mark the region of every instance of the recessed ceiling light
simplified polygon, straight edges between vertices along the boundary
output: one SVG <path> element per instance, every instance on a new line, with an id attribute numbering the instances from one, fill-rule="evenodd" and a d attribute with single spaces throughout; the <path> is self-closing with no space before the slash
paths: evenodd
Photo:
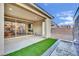
<path id="1" fill-rule="evenodd" d="M 14 9 L 10 8 L 9 8 L 10 11 Z"/>
<path id="2" fill-rule="evenodd" d="M 36 20 L 38 17 L 35 17 Z"/>

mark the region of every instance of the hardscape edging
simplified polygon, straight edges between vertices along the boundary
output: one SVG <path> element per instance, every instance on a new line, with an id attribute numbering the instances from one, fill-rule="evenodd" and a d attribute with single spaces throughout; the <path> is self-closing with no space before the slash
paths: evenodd
<path id="1" fill-rule="evenodd" d="M 48 49 L 46 49 L 48 50 L 41 55 L 42 56 L 50 56 L 53 51 L 54 51 L 58 44 L 59 44 L 60 40 L 58 40 L 54 43 L 56 44 L 54 44 Z"/>

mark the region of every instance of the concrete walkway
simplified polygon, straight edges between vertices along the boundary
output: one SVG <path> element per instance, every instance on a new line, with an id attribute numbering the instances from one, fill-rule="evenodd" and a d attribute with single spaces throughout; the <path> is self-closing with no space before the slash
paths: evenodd
<path id="1" fill-rule="evenodd" d="M 44 40 L 44 38 L 40 36 L 27 35 L 27 36 L 16 37 L 14 38 L 5 39 L 5 48 L 4 46 L 5 50 L 5 54 L 10 53 L 17 50 L 21 49 L 30 45 L 40 41 L 43 40 Z"/>
<path id="2" fill-rule="evenodd" d="M 70 43 L 74 41 L 73 38 L 73 34 L 72 29 L 58 28 L 53 28 L 51 34 L 52 32 L 52 37 L 56 38 L 60 40 L 61 40 L 55 50 L 52 52 L 51 56 L 74 56 L 78 54 L 79 50 L 78 47 L 79 49 L 79 45 L 78 44 Z M 77 50 L 77 51 L 76 52 L 76 50 Z"/>
<path id="3" fill-rule="evenodd" d="M 75 45 L 78 56 L 79 56 L 79 44 L 75 43 L 73 44 Z"/>
<path id="4" fill-rule="evenodd" d="M 74 43 L 64 41 L 60 41 L 60 42 L 56 48 L 55 49 L 50 56 L 77 56 L 76 48 L 75 47 Z"/>
<path id="5" fill-rule="evenodd" d="M 60 40 L 57 40 L 47 51 L 42 54 L 42 56 L 50 56 L 55 49 L 58 45 L 60 42 Z"/>

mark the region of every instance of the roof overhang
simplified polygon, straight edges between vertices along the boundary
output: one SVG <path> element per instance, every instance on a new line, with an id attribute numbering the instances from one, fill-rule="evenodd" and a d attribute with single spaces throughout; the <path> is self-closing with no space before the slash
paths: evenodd
<path id="1" fill-rule="evenodd" d="M 41 16 L 45 18 L 50 18 L 50 19 L 54 18 L 54 17 L 50 15 L 41 8 L 39 8 L 36 4 L 32 3 L 16 3 L 17 5 L 26 9 L 30 10 L 30 11 L 35 13 L 39 15 L 40 16 Z"/>
<path id="2" fill-rule="evenodd" d="M 40 20 L 43 21 L 46 19 L 51 19 L 55 17 L 52 16 L 44 10 L 35 4 L 31 3 L 6 3 L 5 6 L 5 13 L 4 11 L 5 15 L 5 18 L 15 19 L 13 18 L 18 19 L 20 19 L 31 22 L 40 21 Z M 13 10 L 10 10 L 11 9 Z"/>

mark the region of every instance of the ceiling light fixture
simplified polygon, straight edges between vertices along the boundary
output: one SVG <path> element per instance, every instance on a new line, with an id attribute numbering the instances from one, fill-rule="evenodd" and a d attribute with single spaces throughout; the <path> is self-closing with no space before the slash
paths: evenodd
<path id="1" fill-rule="evenodd" d="M 8 9 L 11 11 L 14 9 L 10 8 Z"/>

